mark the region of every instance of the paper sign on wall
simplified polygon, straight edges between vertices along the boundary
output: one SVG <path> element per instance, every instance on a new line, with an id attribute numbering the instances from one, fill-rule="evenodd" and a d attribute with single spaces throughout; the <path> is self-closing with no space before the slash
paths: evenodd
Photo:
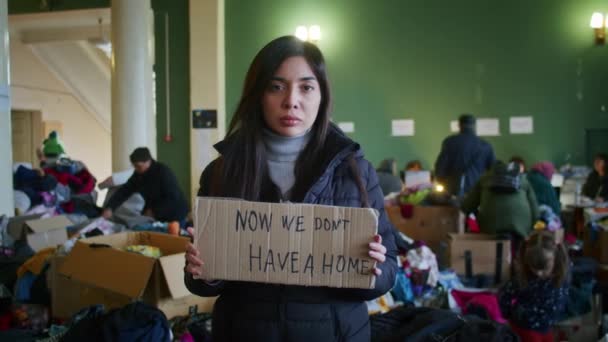
<path id="1" fill-rule="evenodd" d="M 460 128 L 459 129 L 459 124 L 458 120 L 454 120 L 450 122 L 450 132 L 455 133 L 459 132 Z"/>
<path id="2" fill-rule="evenodd" d="M 478 119 L 476 123 L 476 131 L 479 136 L 500 136 L 499 123 L 499 119 Z"/>
<path id="3" fill-rule="evenodd" d="M 375 278 L 371 272 L 376 262 L 368 256 L 369 244 L 377 231 L 378 215 L 376 210 L 369 208 L 352 208 L 303 204 L 267 203 L 199 197 L 196 204 L 194 245 L 198 248 L 205 263 L 202 269 L 202 278 L 313 286 L 322 286 L 371 289 L 375 284 Z"/>
<path id="4" fill-rule="evenodd" d="M 510 117 L 510 134 L 533 134 L 533 119 L 530 115 L 525 117 Z"/>
<path id="5" fill-rule="evenodd" d="M 414 136 L 415 129 L 414 124 L 414 120 L 408 119 L 404 119 L 400 120 L 392 120 L 392 136 Z"/>
<path id="6" fill-rule="evenodd" d="M 338 126 L 344 133 L 354 133 L 355 129 L 354 126 L 354 122 L 340 122 L 339 121 Z"/>

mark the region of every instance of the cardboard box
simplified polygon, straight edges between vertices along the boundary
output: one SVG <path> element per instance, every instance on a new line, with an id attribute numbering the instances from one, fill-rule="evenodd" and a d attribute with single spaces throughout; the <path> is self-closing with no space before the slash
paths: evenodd
<path id="1" fill-rule="evenodd" d="M 369 256 L 369 245 L 377 231 L 379 213 L 371 208 L 360 208 L 288 203 L 267 203 L 204 197 L 198 197 L 196 206 L 194 244 L 201 253 L 201 259 L 205 261 L 201 278 L 312 286 L 321 286 L 370 289 L 374 287 L 376 277 L 371 273 L 376 261 Z"/>
<path id="2" fill-rule="evenodd" d="M 583 242 L 583 252 L 585 256 L 591 257 L 595 259 L 598 263 L 603 264 L 608 264 L 608 231 L 600 230 L 596 232 L 590 229 L 586 228 L 584 230 Z"/>
<path id="3" fill-rule="evenodd" d="M 500 275 L 500 283 L 510 277 L 511 257 L 511 245 L 510 240 L 502 239 L 498 239 L 496 236 L 483 234 L 449 234 L 449 263 L 451 268 L 459 275 L 467 275 L 467 256 L 470 255 L 471 263 L 471 267 L 470 272 L 474 275 L 479 274 Z"/>
<path id="4" fill-rule="evenodd" d="M 196 305 L 198 312 L 211 312 L 215 298 L 201 297 L 190 294 L 184 283 L 184 252 L 188 239 L 186 238 L 151 232 L 128 232 L 111 235 L 95 237 L 78 241 L 69 255 L 63 258 L 55 258 L 51 263 L 50 283 L 52 295 L 52 306 L 53 316 L 59 318 L 68 318 L 80 309 L 89 305 L 102 304 L 109 308 L 121 307 L 138 299 L 155 306 L 166 314 L 168 318 L 185 315 Z M 148 245 L 158 247 L 162 253 L 162 257 L 156 259 L 123 250 L 130 245 Z"/>
<path id="5" fill-rule="evenodd" d="M 411 218 L 405 218 L 401 215 L 400 206 L 390 206 L 385 208 L 391 223 L 400 231 L 412 239 L 425 241 L 435 254 L 442 254 L 440 244 L 447 242 L 449 233 L 464 233 L 464 216 L 458 208 L 447 206 L 414 206 Z"/>
<path id="6" fill-rule="evenodd" d="M 48 247 L 55 247 L 64 243 L 67 239 L 67 227 L 74 224 L 65 216 L 63 215 L 43 219 L 39 219 L 40 215 L 20 217 L 11 220 L 8 227 L 9 233 L 13 238 L 17 240 L 25 238 L 32 249 L 36 252 Z"/>

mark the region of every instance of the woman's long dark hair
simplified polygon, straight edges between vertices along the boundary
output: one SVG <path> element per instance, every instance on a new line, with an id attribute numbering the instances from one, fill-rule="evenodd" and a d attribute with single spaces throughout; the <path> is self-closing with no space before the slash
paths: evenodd
<path id="1" fill-rule="evenodd" d="M 320 86 L 321 100 L 318 114 L 312 128 L 312 136 L 296 162 L 294 171 L 296 180 L 292 193 L 291 201 L 301 201 L 307 190 L 311 185 L 318 173 L 311 170 L 318 170 L 322 161 L 320 151 L 325 142 L 329 126 L 329 112 L 331 97 L 324 59 L 321 52 L 314 44 L 302 41 L 292 36 L 284 36 L 271 41 L 259 51 L 249 68 L 246 77 L 241 98 L 229 126 L 227 137 L 237 147 L 230 150 L 224 155 L 223 170 L 223 195 L 255 201 L 260 200 L 263 193 L 270 184 L 268 175 L 267 164 L 261 130 L 266 127 L 262 105 L 263 96 L 277 70 L 286 59 L 297 56 L 305 57 Z"/>

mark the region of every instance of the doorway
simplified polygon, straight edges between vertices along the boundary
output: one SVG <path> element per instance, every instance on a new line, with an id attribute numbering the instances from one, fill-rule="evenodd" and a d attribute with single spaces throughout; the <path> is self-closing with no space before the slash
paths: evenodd
<path id="1" fill-rule="evenodd" d="M 586 151 L 586 159 L 587 165 L 593 165 L 594 156 L 599 153 L 608 153 L 608 128 L 603 129 L 586 129 L 586 143 L 585 147 Z"/>
<path id="2" fill-rule="evenodd" d="M 37 168 L 38 159 L 36 151 L 42 144 L 44 135 L 43 128 L 42 115 L 40 111 L 16 110 L 11 110 L 12 140 L 13 163 L 28 163 Z"/>

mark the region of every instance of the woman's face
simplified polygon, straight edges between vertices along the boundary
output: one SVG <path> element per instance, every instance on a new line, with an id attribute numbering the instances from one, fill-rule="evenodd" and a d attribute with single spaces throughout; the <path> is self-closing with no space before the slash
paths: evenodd
<path id="1" fill-rule="evenodd" d="M 594 167 L 595 171 L 599 173 L 599 174 L 603 174 L 605 169 L 605 162 L 604 160 L 600 158 L 596 158 L 594 161 Z"/>
<path id="2" fill-rule="evenodd" d="M 311 68 L 304 57 L 299 56 L 286 59 L 277 70 L 263 96 L 262 103 L 265 121 L 268 127 L 277 134 L 288 137 L 301 135 L 311 128 L 318 114 L 321 101 L 321 93 L 320 86 Z"/>

